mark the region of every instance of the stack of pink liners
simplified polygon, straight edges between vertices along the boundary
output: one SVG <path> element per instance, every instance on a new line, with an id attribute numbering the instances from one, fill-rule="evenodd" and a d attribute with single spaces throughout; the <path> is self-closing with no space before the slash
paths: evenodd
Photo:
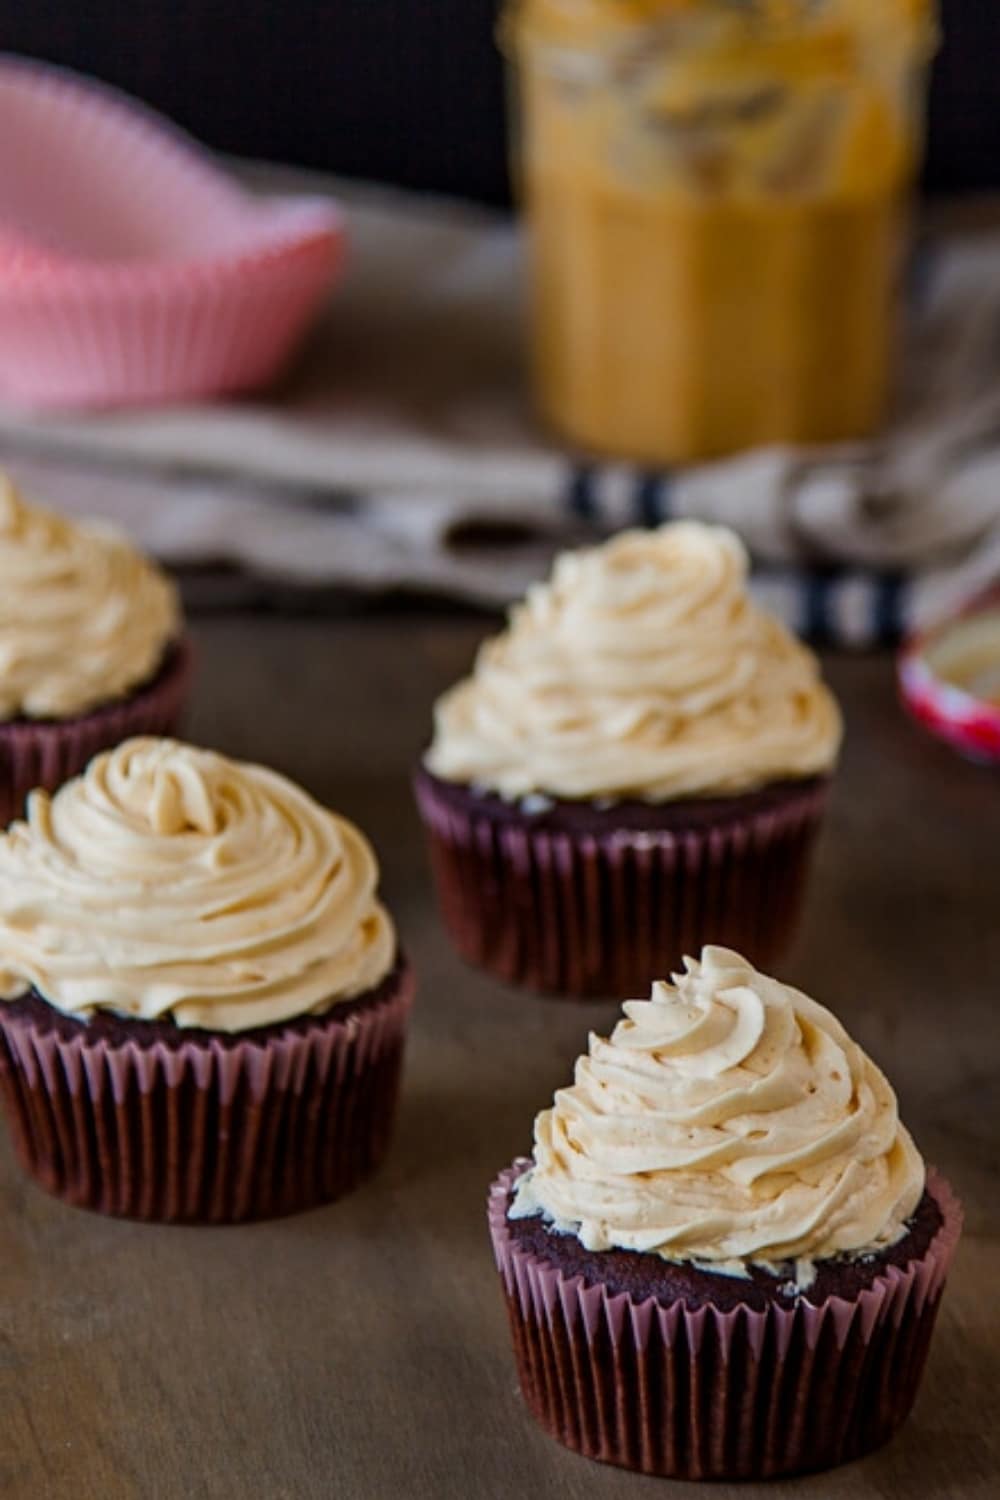
<path id="1" fill-rule="evenodd" d="M 327 292 L 342 258 L 344 231 L 340 215 L 330 201 L 305 197 L 258 200 L 217 169 L 201 149 L 157 115 L 114 91 L 47 65 L 0 55 L 0 399 L 36 407 L 94 406 L 203 397 L 256 387 L 274 375 L 292 351 Z"/>

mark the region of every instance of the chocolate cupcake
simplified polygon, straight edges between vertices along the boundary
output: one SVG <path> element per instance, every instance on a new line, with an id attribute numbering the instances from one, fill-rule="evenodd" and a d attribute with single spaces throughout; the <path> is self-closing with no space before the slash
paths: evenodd
<path id="1" fill-rule="evenodd" d="M 655 983 L 649 1002 L 629 1002 L 610 1040 L 593 1037 L 569 1087 L 536 1119 L 534 1156 L 501 1173 L 490 1193 L 490 1230 L 508 1309 L 521 1387 L 532 1413 L 554 1438 L 588 1457 L 663 1476 L 705 1479 L 760 1479 L 829 1467 L 858 1457 L 891 1438 L 913 1403 L 961 1223 L 961 1210 L 943 1178 L 926 1170 L 899 1117 L 891 1086 L 828 1010 L 804 995 L 761 974 L 731 950 L 710 947 L 671 984 Z"/>
<path id="2" fill-rule="evenodd" d="M 42 1187 L 71 1203 L 113 1214 L 160 1221 L 227 1222 L 286 1213 L 336 1198 L 372 1171 L 385 1151 L 394 1115 L 413 981 L 398 948 L 391 918 L 376 897 L 376 860 L 361 832 L 276 773 L 168 740 L 136 739 L 103 754 L 53 796 L 33 792 L 26 817 L 0 839 L 0 1093 L 19 1159 Z"/>
<path id="3" fill-rule="evenodd" d="M 432 742 L 415 779 L 443 916 L 460 954 L 510 982 L 567 995 L 620 994 L 640 989 L 711 935 L 766 963 L 787 943 L 795 928 L 813 839 L 821 818 L 840 739 L 840 716 L 811 653 L 747 597 L 747 556 L 737 537 L 725 529 L 686 522 L 621 534 L 606 545 L 560 556 L 550 579 L 512 611 L 507 631 L 482 646 L 472 674 L 438 700 Z"/>
<path id="4" fill-rule="evenodd" d="M 97 523 L 77 524 L 26 504 L 6 477 L 0 476 L 0 827 L 22 813 L 26 794 L 36 786 L 52 790 L 83 769 L 93 754 L 136 734 L 171 734 L 178 727 L 191 676 L 191 649 L 184 635 L 177 591 L 169 579 L 113 528 Z"/>

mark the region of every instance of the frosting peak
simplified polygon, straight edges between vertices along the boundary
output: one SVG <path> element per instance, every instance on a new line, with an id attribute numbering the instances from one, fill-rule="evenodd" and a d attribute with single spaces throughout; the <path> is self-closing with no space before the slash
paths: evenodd
<path id="1" fill-rule="evenodd" d="M 353 825 L 323 808 L 279 774 L 170 740 L 139 738 L 95 758 L 84 773 L 52 795 L 36 791 L 29 799 L 28 816 L 0 837 L 0 996 L 11 998 L 33 987 L 56 1008 L 85 1019 L 97 1008 L 146 1019 L 172 1017 L 178 1024 L 235 1032 L 315 1012 L 378 985 L 394 963 L 395 937 L 391 919 L 376 898 L 377 864 L 369 844 Z"/>
<path id="2" fill-rule="evenodd" d="M 626 531 L 604 545 L 560 555 L 547 582 L 534 586 L 510 615 L 508 629 L 482 646 L 472 675 L 444 695 L 436 705 L 434 738 L 426 760 L 431 771 L 446 780 L 479 784 L 512 798 L 537 792 L 566 798 L 639 797 L 652 801 L 740 793 L 783 778 L 807 777 L 831 769 L 840 742 L 840 716 L 811 653 L 749 599 L 746 587 L 747 555 L 737 536 L 726 528 L 679 521 L 650 532 Z"/>
<path id="3" fill-rule="evenodd" d="M 175 586 L 153 563 L 134 550 L 125 537 L 108 525 L 72 522 L 25 503 L 10 481 L 0 474 L 0 718 L 69 718 L 121 697 L 153 678 L 168 646 L 180 631 L 180 611 Z"/>
<path id="4" fill-rule="evenodd" d="M 798 991 L 758 973 L 744 958 L 724 948 L 706 947 L 699 962 L 686 958 L 684 974 L 653 985 L 650 1001 L 629 1001 L 610 1039 L 590 1036 L 589 1051 L 576 1065 L 575 1079 L 536 1120 L 534 1166 L 520 1181 L 514 1215 L 542 1212 L 560 1228 L 576 1233 L 586 1248 L 644 1250 L 738 1274 L 749 1260 L 768 1264 L 793 1259 L 800 1263 L 799 1283 L 809 1284 L 812 1262 L 840 1253 L 876 1249 L 899 1239 L 924 1190 L 924 1165 L 898 1116 L 895 1095 L 883 1075 L 827 1009 Z"/>

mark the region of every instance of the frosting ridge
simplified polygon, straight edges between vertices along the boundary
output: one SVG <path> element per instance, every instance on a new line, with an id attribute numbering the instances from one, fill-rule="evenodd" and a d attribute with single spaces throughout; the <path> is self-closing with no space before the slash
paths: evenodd
<path id="1" fill-rule="evenodd" d="M 153 678 L 171 641 L 179 634 L 182 619 L 175 585 L 148 559 L 138 553 L 117 529 L 97 522 L 76 523 L 26 503 L 9 480 L 0 475 L 0 721 L 18 717 L 60 719 L 75 716 L 123 696 Z"/>
<path id="2" fill-rule="evenodd" d="M 609 1040 L 591 1034 L 588 1053 L 577 1061 L 573 1086 L 557 1091 L 553 1106 L 536 1117 L 533 1168 L 519 1181 L 513 1216 L 542 1213 L 560 1229 L 575 1233 L 586 1248 L 651 1252 L 739 1275 L 748 1260 L 768 1265 L 795 1259 L 800 1286 L 810 1284 L 813 1262 L 844 1252 L 872 1251 L 899 1239 L 924 1190 L 924 1165 L 898 1115 L 895 1095 L 884 1076 L 828 1010 L 800 992 L 758 972 L 737 953 L 709 945 L 672 983 L 654 982 L 650 1001 L 630 1001 Z"/>
<path id="3" fill-rule="evenodd" d="M 738 794 L 774 781 L 826 773 L 835 761 L 841 734 L 840 715 L 812 653 L 747 596 L 747 554 L 737 536 L 726 528 L 676 521 L 652 531 L 626 531 L 601 546 L 561 554 L 548 581 L 534 586 L 510 613 L 507 630 L 483 643 L 471 674 L 442 696 L 435 707 L 435 730 L 425 763 L 441 779 L 479 785 L 512 799 L 537 792 L 570 799 L 637 797 L 655 802 L 688 797 Z"/>
<path id="4" fill-rule="evenodd" d="M 33 987 L 57 1009 L 84 1019 L 98 1008 L 144 1019 L 171 1017 L 180 1025 L 235 1032 L 325 1010 L 380 983 L 395 962 L 395 935 L 391 920 L 376 896 L 378 869 L 372 849 L 355 825 L 325 809 L 279 773 L 170 740 L 138 737 L 94 758 L 85 773 L 51 795 L 37 790 L 29 799 L 27 818 L 0 836 L 0 997 L 11 999 Z"/>

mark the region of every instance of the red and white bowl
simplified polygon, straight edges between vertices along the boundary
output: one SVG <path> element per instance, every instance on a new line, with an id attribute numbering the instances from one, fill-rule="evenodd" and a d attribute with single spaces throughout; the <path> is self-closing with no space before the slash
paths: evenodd
<path id="1" fill-rule="evenodd" d="M 972 760 L 986 764 L 1000 764 L 1000 592 L 981 599 L 953 619 L 910 641 L 899 656 L 900 693 L 909 711 L 933 733 Z"/>
<path id="2" fill-rule="evenodd" d="M 153 112 L 116 91 L 50 66 L 0 53 L 0 397 L 33 407 L 69 407 L 179 400 L 250 389 L 267 382 L 286 361 L 329 290 L 344 253 L 342 216 L 331 200 L 316 198 L 257 198 L 229 179 L 195 143 Z"/>

